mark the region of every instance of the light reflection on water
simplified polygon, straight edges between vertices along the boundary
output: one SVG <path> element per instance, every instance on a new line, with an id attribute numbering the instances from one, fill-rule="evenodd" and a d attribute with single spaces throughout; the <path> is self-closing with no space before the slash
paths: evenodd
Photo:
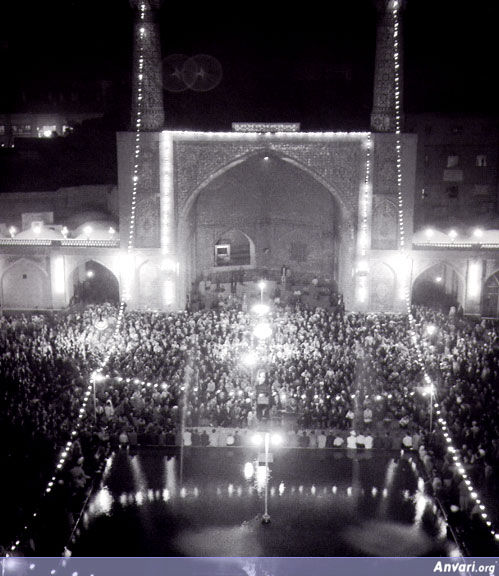
<path id="1" fill-rule="evenodd" d="M 327 555 L 379 555 L 420 555 L 437 549 L 436 555 L 445 554 L 449 548 L 445 540 L 446 524 L 437 512 L 436 505 L 425 491 L 424 480 L 419 477 L 413 462 L 384 453 L 370 460 L 327 454 L 300 453 L 299 457 L 291 451 L 281 454 L 270 467 L 268 492 L 271 527 L 261 527 L 265 481 L 265 466 L 254 466 L 255 475 L 247 475 L 248 454 L 232 450 L 229 457 L 220 450 L 184 454 L 183 485 L 178 484 L 179 460 L 159 454 L 144 454 L 131 457 L 122 453 L 114 459 L 100 489 L 93 495 L 85 515 L 85 530 L 76 544 L 74 554 L 98 555 L 102 533 L 107 537 L 106 555 L 186 555 L 190 556 Z M 125 524 L 135 536 L 133 542 L 127 540 L 133 536 L 122 531 Z"/>

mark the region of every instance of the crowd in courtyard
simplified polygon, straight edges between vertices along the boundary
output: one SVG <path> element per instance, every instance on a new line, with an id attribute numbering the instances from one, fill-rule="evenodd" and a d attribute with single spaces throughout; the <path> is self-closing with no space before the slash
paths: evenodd
<path id="1" fill-rule="evenodd" d="M 293 445 L 305 447 L 348 447 L 348 438 L 356 435 L 374 440 L 374 447 L 401 448 L 419 450 L 435 493 L 473 514 L 473 507 L 439 433 L 439 418 L 444 418 L 467 471 L 479 487 L 492 494 L 497 487 L 498 431 L 499 332 L 495 326 L 415 307 L 413 324 L 403 315 L 345 313 L 341 311 L 299 306 L 274 306 L 266 320 L 272 330 L 266 339 L 258 339 L 253 329 L 263 318 L 237 307 L 175 313 L 126 311 L 118 334 L 114 330 L 117 309 L 109 304 L 74 309 L 48 316 L 22 315 L 0 316 L 0 424 L 3 437 L 13 439 L 3 443 L 4 461 L 13 470 L 30 471 L 29 480 L 11 482 L 11 490 L 22 489 L 30 494 L 15 511 L 17 526 L 33 506 L 74 426 L 90 378 L 110 351 L 110 359 L 103 371 L 106 378 L 96 383 L 96 403 L 90 402 L 69 461 L 60 481 L 78 503 L 111 450 L 138 443 L 173 445 L 181 438 L 195 445 L 210 444 L 197 429 L 231 429 L 230 442 L 237 445 L 244 430 L 256 428 L 266 421 L 288 427 Z M 428 385 L 424 377 L 423 364 L 434 384 L 441 414 L 432 413 L 431 432 Z"/>

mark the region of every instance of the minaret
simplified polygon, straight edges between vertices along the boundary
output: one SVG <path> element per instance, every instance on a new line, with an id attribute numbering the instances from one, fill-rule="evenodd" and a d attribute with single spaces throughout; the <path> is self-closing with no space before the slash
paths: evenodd
<path id="1" fill-rule="evenodd" d="M 134 43 L 132 89 L 131 122 L 131 129 L 135 130 L 138 109 L 139 71 L 140 58 L 142 57 L 142 80 L 141 84 L 142 106 L 141 130 L 152 131 L 162 130 L 164 123 L 163 90 L 162 75 L 162 66 L 159 25 L 159 11 L 161 0 L 130 0 L 135 11 L 134 24 Z"/>
<path id="2" fill-rule="evenodd" d="M 398 43 L 398 59 L 394 59 L 394 27 L 395 21 L 394 8 L 400 11 L 402 0 L 376 0 L 377 20 L 376 50 L 373 101 L 373 106 L 371 116 L 371 129 L 376 132 L 396 132 L 396 101 L 395 97 L 396 71 L 398 75 L 397 83 L 399 90 L 398 101 L 401 120 L 403 128 L 403 71 L 402 52 L 402 34 L 400 24 L 397 32 L 396 39 Z M 394 67 L 397 62 L 398 68 Z"/>

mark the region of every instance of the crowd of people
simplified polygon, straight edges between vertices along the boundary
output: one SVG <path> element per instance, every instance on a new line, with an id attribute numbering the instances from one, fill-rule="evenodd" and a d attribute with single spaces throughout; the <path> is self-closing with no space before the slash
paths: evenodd
<path id="1" fill-rule="evenodd" d="M 422 458 L 436 493 L 472 511 L 451 457 L 437 432 L 439 416 L 445 419 L 466 468 L 476 483 L 492 494 L 497 487 L 498 431 L 499 338 L 496 327 L 415 307 L 412 323 L 403 315 L 345 313 L 341 310 L 292 306 L 274 306 L 265 320 L 238 307 L 174 313 L 126 311 L 118 333 L 114 329 L 118 309 L 108 304 L 74 309 L 49 316 L 16 315 L 0 317 L 0 425 L 4 438 L 13 438 L 2 446 L 12 470 L 30 471 L 30 480 L 22 484 L 11 483 L 12 490 L 20 486 L 34 496 L 32 500 L 23 495 L 23 505 L 12 512 L 18 518 L 10 526 L 21 524 L 53 467 L 75 424 L 90 377 L 110 352 L 110 358 L 102 373 L 108 378 L 95 385 L 95 403 L 90 401 L 66 471 L 60 480 L 79 503 L 108 453 L 119 446 L 141 443 L 174 444 L 187 433 L 195 445 L 206 445 L 196 430 L 202 428 L 245 430 L 268 422 L 281 423 L 300 437 L 297 446 L 319 446 L 317 438 L 332 438 L 323 447 L 336 446 L 334 439 L 342 431 L 347 437 L 356 434 L 374 439 L 375 446 L 394 447 L 392 435 L 404 437 L 404 448 L 422 449 Z M 435 413 L 429 430 L 429 406 L 424 366 L 435 386 L 440 404 L 440 416 Z M 266 321 L 272 330 L 261 340 L 254 333 L 255 324 Z"/>

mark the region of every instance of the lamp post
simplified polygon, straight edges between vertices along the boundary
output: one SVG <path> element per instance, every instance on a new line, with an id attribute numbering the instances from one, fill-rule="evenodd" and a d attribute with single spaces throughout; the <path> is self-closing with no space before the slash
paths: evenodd
<path id="1" fill-rule="evenodd" d="M 282 437 L 278 434 L 265 431 L 263 436 L 264 450 L 265 473 L 264 492 L 264 512 L 262 518 L 262 524 L 266 525 L 270 523 L 271 519 L 268 509 L 268 494 L 269 472 L 269 466 L 270 446 L 271 440 L 274 445 L 278 445 L 282 443 Z M 254 437 L 253 441 L 257 446 L 262 444 L 262 436 L 257 433 Z"/>
<path id="2" fill-rule="evenodd" d="M 433 401 L 434 391 L 434 387 L 435 386 L 431 385 L 430 396 L 430 401 L 429 399 L 430 405 L 430 411 L 429 430 L 430 434 L 432 433 L 433 415 Z"/>
<path id="3" fill-rule="evenodd" d="M 97 419 L 96 416 L 96 382 L 100 382 L 106 378 L 99 372 L 94 372 L 91 377 L 91 379 L 93 390 L 93 406 L 94 418 L 94 422 L 95 424 Z"/>
<path id="4" fill-rule="evenodd" d="M 433 383 L 429 383 L 428 385 L 424 387 L 423 392 L 424 395 L 429 395 L 429 432 L 431 435 L 433 424 L 433 399 L 435 391 L 435 387 L 434 387 Z"/>
<path id="5" fill-rule="evenodd" d="M 269 469 L 268 462 L 270 439 L 270 434 L 266 431 L 264 440 L 265 446 L 265 488 L 264 509 L 264 513 L 262 519 L 262 523 L 266 524 L 270 523 L 270 516 L 268 513 L 268 491 Z"/>
<path id="6" fill-rule="evenodd" d="M 260 280 L 258 284 L 258 286 L 260 289 L 260 303 L 263 304 L 263 293 L 266 286 L 266 282 L 264 280 Z"/>

